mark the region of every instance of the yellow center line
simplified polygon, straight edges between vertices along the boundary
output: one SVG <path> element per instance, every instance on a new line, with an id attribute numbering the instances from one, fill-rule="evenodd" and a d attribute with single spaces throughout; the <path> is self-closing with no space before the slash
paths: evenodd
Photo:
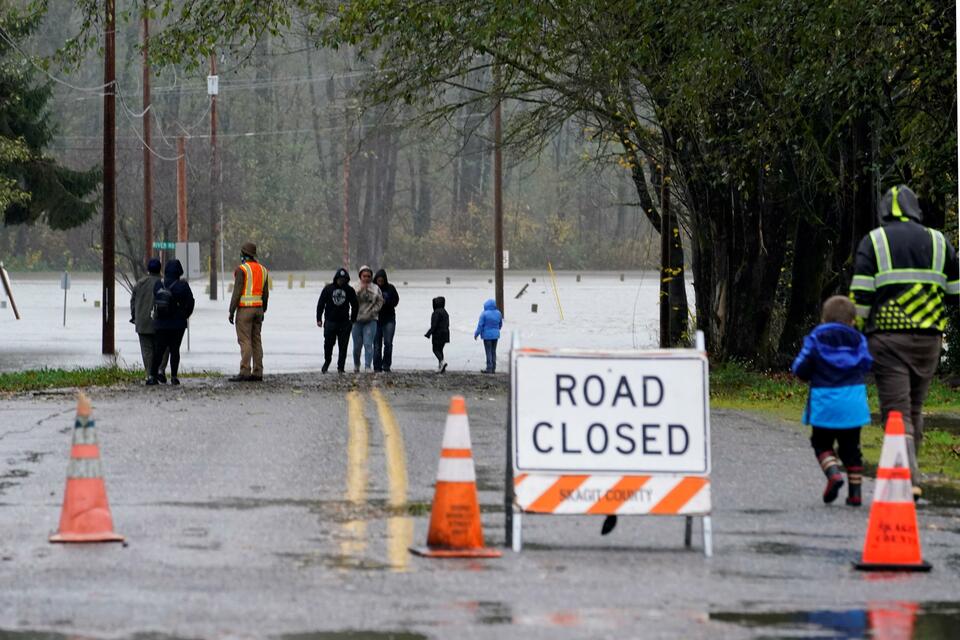
<path id="1" fill-rule="evenodd" d="M 363 403 L 359 393 L 351 390 L 347 395 L 348 427 L 349 431 L 348 448 L 346 500 L 353 505 L 362 505 L 366 502 L 368 473 L 367 463 L 369 452 L 369 426 L 364 411 Z M 344 524 L 345 537 L 341 544 L 341 554 L 346 557 L 360 555 L 366 549 L 366 521 L 361 518 L 350 520 Z"/>
<path id="2" fill-rule="evenodd" d="M 384 438 L 389 487 L 389 505 L 395 510 L 393 515 L 388 518 L 388 556 L 391 567 L 397 571 L 405 571 L 410 563 L 408 549 L 412 544 L 414 523 L 410 516 L 400 515 L 400 510 L 404 509 L 407 503 L 408 481 L 405 450 L 402 434 L 395 416 L 386 399 L 377 387 L 370 392 L 377 407 L 381 427 Z"/>

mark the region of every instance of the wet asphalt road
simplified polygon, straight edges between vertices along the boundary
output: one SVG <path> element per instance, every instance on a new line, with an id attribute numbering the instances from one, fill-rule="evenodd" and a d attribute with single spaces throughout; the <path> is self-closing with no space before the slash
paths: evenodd
<path id="1" fill-rule="evenodd" d="M 55 546 L 46 541 L 59 519 L 75 404 L 70 394 L 23 395 L 0 399 L 0 630 L 24 639 L 72 634 L 93 637 L 128 637 L 149 632 L 172 638 L 336 638 L 379 637 L 478 638 L 727 638 L 776 637 L 769 627 L 730 622 L 741 613 L 871 609 L 884 602 L 953 607 L 960 599 L 960 504 L 935 501 L 919 510 L 925 556 L 936 568 L 927 575 L 870 576 L 849 569 L 860 553 L 869 510 L 820 503 L 821 477 L 804 432 L 797 425 L 725 411 L 712 413 L 714 559 L 703 558 L 698 520 L 692 550 L 683 548 L 683 518 L 623 518 L 611 536 L 599 537 L 600 517 L 524 517 L 524 552 L 493 560 L 428 560 L 409 555 L 407 546 L 424 543 L 449 395 L 461 392 L 467 399 L 486 538 L 490 545 L 503 545 L 503 482 L 507 376 L 403 374 L 382 378 L 309 374 L 269 377 L 262 386 L 237 386 L 220 379 L 188 379 L 180 389 L 131 387 L 91 391 L 113 517 L 129 545 Z"/>

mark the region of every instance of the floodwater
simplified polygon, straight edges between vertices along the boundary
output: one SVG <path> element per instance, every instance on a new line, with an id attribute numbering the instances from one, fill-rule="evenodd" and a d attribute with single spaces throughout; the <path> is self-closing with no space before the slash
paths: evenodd
<path id="1" fill-rule="evenodd" d="M 524 345 L 543 347 L 589 347 L 595 349 L 655 348 L 658 338 L 658 275 L 654 272 L 558 272 L 554 284 L 548 273 L 507 271 L 505 275 L 505 321 L 498 352 L 498 370 L 505 370 L 511 333 L 518 332 Z M 64 295 L 58 273 L 11 273 L 12 289 L 22 320 L 15 320 L 10 305 L 0 311 L 0 371 L 51 368 L 93 367 L 109 362 L 101 354 L 101 279 L 98 273 L 71 274 L 71 286 L 66 296 L 66 322 L 64 326 Z M 452 338 L 444 353 L 450 370 L 479 371 L 484 365 L 483 345 L 472 338 L 484 301 L 494 297 L 493 273 L 477 271 L 418 271 L 390 271 L 390 279 L 400 294 L 394 350 L 394 369 L 434 369 L 436 365 L 429 340 L 423 336 L 429 327 L 433 296 L 445 296 Z M 322 330 L 316 326 L 316 303 L 323 286 L 334 273 L 276 272 L 263 332 L 265 374 L 319 370 L 322 363 Z M 212 302 L 206 293 L 207 277 L 191 283 L 198 303 L 182 351 L 182 371 L 236 372 L 239 366 L 239 349 L 233 327 L 227 323 L 229 291 Z M 129 321 L 129 293 L 118 282 L 117 291 L 115 342 L 120 366 L 140 366 L 138 337 Z M 692 305 L 692 284 L 688 294 Z"/>

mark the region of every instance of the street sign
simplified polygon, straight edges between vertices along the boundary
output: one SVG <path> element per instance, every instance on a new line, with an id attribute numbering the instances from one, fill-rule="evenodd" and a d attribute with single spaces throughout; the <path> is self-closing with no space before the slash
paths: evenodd
<path id="1" fill-rule="evenodd" d="M 702 517 L 705 556 L 712 555 L 708 362 L 698 332 L 698 349 L 598 352 L 588 350 L 520 348 L 516 337 L 511 352 L 511 407 L 508 437 L 507 528 L 515 552 L 521 549 L 521 514 L 682 515 L 687 517 L 685 543 L 690 546 L 693 515 Z"/>
<path id="2" fill-rule="evenodd" d="M 189 280 L 195 279 L 201 277 L 201 267 L 199 247 L 199 242 L 176 242 L 175 251 L 176 258 L 180 261 L 185 273 L 185 277 Z"/>
<path id="3" fill-rule="evenodd" d="M 509 250 L 504 249 L 502 254 L 503 256 L 503 269 L 509 270 L 510 261 L 510 257 Z"/>
<path id="4" fill-rule="evenodd" d="M 706 399 L 707 362 L 705 356 L 687 351 L 613 354 L 573 354 L 553 353 L 548 356 L 517 354 L 514 372 L 514 430 L 515 468 L 520 472 L 628 473 L 633 474 L 662 473 L 709 474 L 708 409 Z"/>
<path id="5" fill-rule="evenodd" d="M 172 250 L 176 248 L 176 243 L 172 242 L 162 241 L 156 241 L 152 243 L 154 249 L 167 250 Z"/>
<path id="6" fill-rule="evenodd" d="M 71 278 L 69 273 L 65 271 L 61 277 L 60 284 L 60 288 L 64 290 L 69 290 L 71 286 Z"/>

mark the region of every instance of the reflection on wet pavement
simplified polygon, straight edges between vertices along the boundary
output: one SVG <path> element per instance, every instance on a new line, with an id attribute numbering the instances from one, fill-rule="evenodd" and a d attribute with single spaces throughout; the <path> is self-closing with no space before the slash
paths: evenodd
<path id="1" fill-rule="evenodd" d="M 908 640 L 912 638 L 922 638 L 926 640 L 949 640 L 957 637 L 957 627 L 960 622 L 960 603 L 954 602 L 919 603 L 913 602 L 878 602 L 861 609 L 757 612 L 715 612 L 710 614 L 710 620 L 733 624 L 763 631 L 763 638 L 808 637 L 845 639 L 878 638 L 890 640 Z"/>

